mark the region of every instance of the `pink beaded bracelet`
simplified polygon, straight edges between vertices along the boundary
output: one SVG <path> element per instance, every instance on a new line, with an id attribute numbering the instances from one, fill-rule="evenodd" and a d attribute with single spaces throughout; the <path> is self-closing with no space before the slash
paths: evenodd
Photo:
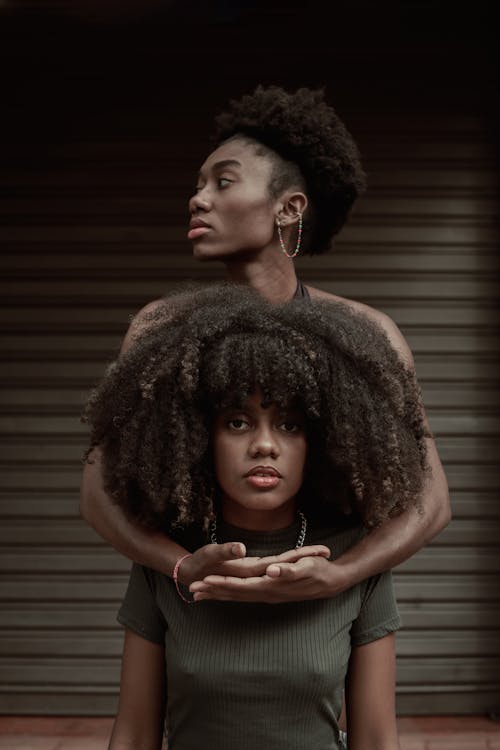
<path id="1" fill-rule="evenodd" d="M 189 604 L 194 603 L 194 599 L 190 600 L 185 597 L 181 591 L 179 585 L 178 578 L 178 574 L 179 568 L 181 564 L 184 560 L 192 555 L 191 553 L 187 553 L 179 558 L 175 564 L 173 571 L 173 575 L 172 575 L 175 585 L 177 592 L 183 601 Z"/>

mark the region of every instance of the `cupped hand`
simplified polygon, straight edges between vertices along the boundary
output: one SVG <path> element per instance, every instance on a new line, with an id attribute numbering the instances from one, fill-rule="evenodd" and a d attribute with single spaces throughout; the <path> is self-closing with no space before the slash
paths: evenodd
<path id="1" fill-rule="evenodd" d="M 190 587 L 195 601 L 210 600 L 249 602 L 279 603 L 332 597 L 346 588 L 345 576 L 342 567 L 328 561 L 326 554 L 308 554 L 287 561 L 265 558 L 261 559 L 266 562 L 266 568 L 263 574 L 244 578 L 231 575 L 210 575 L 199 581 L 195 581 Z M 283 554 L 288 556 L 297 551 Z"/>
<path id="2" fill-rule="evenodd" d="M 188 585 L 195 581 L 202 579 L 209 574 L 230 575 L 234 574 L 230 564 L 236 562 L 240 562 L 245 559 L 246 549 L 244 544 L 237 542 L 229 542 L 222 544 L 207 544 L 195 551 L 192 555 L 186 556 L 179 566 L 178 577 L 183 584 Z"/>
<path id="3" fill-rule="evenodd" d="M 289 550 L 279 555 L 263 557 L 246 557 L 246 550 L 245 545 L 239 542 L 229 542 L 222 544 L 208 544 L 200 548 L 181 563 L 178 575 L 179 579 L 186 585 L 196 582 L 200 582 L 209 576 L 229 577 L 240 579 L 263 576 L 270 565 L 274 563 L 293 563 L 306 556 L 317 556 L 330 557 L 330 550 L 325 545 L 312 545 L 298 549 Z"/>

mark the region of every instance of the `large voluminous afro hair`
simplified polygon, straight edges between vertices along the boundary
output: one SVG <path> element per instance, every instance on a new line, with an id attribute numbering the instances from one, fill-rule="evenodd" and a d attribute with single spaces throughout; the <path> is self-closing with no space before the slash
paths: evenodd
<path id="1" fill-rule="evenodd" d="M 339 511 L 352 512 L 369 528 L 413 505 L 417 508 L 426 471 L 425 433 L 420 394 L 413 372 L 406 367 L 379 326 L 341 302 L 297 300 L 274 306 L 245 286 L 222 283 L 208 287 L 187 288 L 166 297 L 140 327 L 141 332 L 127 353 L 115 360 L 90 396 L 83 418 L 91 424 L 90 451 L 97 445 L 101 447 L 106 491 L 133 517 L 154 528 L 173 529 L 194 524 L 207 525 L 214 512 L 213 494 L 215 483 L 211 446 L 211 429 L 215 414 L 221 408 L 242 406 L 247 396 L 261 389 L 263 402 L 303 409 L 307 423 L 308 461 L 305 481 L 299 501 L 304 509 L 332 519 Z"/>
<path id="2" fill-rule="evenodd" d="M 324 253 L 331 245 L 333 238 L 343 226 L 356 199 L 365 190 L 365 175 L 361 165 L 359 151 L 352 137 L 332 107 L 326 102 L 323 89 L 300 88 L 294 93 L 289 93 L 279 86 L 258 86 L 253 93 L 231 101 L 228 110 L 218 115 L 215 120 L 216 128 L 213 139 L 215 146 L 236 136 L 243 136 L 265 146 L 280 157 L 281 164 L 275 163 L 271 191 L 276 196 L 296 182 L 297 168 L 303 179 L 305 190 L 312 206 L 304 218 L 303 252 L 311 255 Z"/>

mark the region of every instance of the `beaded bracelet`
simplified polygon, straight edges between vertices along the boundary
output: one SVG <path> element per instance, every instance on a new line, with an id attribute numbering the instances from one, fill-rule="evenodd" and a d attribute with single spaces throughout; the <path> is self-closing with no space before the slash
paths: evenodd
<path id="1" fill-rule="evenodd" d="M 190 600 L 185 597 L 181 591 L 179 586 L 178 577 L 178 571 L 181 564 L 184 560 L 192 555 L 191 553 L 187 553 L 179 558 L 175 564 L 172 577 L 174 581 L 177 592 L 183 601 L 189 604 L 194 603 L 194 599 Z"/>

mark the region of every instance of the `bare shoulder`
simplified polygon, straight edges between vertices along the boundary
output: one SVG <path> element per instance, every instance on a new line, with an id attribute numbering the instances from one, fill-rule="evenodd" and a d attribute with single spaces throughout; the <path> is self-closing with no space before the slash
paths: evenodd
<path id="1" fill-rule="evenodd" d="M 336 295 L 314 287 L 306 286 L 312 299 L 319 299 L 330 300 L 342 303 L 351 308 L 353 311 L 364 315 L 378 324 L 383 329 L 393 346 L 397 350 L 408 365 L 413 366 L 413 358 L 412 353 L 403 335 L 394 321 L 386 314 L 361 302 Z"/>
<path id="2" fill-rule="evenodd" d="M 120 354 L 123 354 L 129 350 L 135 341 L 150 324 L 156 313 L 161 308 L 165 306 L 166 302 L 163 298 L 158 298 L 144 305 L 132 318 L 130 322 L 129 327 L 124 337 L 120 350 Z"/>

